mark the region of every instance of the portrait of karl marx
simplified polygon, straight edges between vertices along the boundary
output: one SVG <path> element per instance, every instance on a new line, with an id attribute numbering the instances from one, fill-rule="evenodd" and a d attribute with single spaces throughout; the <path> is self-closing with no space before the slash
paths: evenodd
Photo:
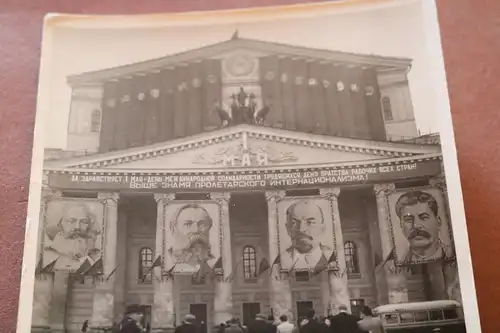
<path id="1" fill-rule="evenodd" d="M 211 252 L 210 237 L 210 231 L 213 225 L 213 221 L 207 210 L 203 206 L 196 204 L 186 204 L 177 211 L 170 223 L 170 231 L 172 235 L 173 245 L 169 250 L 175 261 L 181 263 L 186 263 L 195 266 L 201 262 L 215 259 Z"/>
<path id="2" fill-rule="evenodd" d="M 56 268 L 78 268 L 83 260 L 88 257 L 93 258 L 101 252 L 96 246 L 96 238 L 100 233 L 96 228 L 96 217 L 86 204 L 82 203 L 69 203 L 63 206 L 60 219 L 54 224 L 49 223 L 45 230 L 47 241 L 44 248 L 44 264 L 48 264 L 57 258 Z"/>
<path id="3" fill-rule="evenodd" d="M 439 208 L 436 200 L 431 194 L 418 190 L 414 190 L 406 193 L 400 196 L 395 205 L 395 210 L 400 222 L 402 232 L 408 241 L 409 247 L 402 257 L 403 264 L 422 263 L 427 261 L 440 259 L 444 257 L 446 253 L 439 235 L 442 224 L 439 214 Z"/>
<path id="4" fill-rule="evenodd" d="M 292 257 L 293 268 L 302 269 L 314 268 L 323 254 L 328 257 L 332 250 L 329 246 L 322 244 L 326 231 L 326 224 L 323 212 L 320 206 L 313 200 L 305 200 L 296 202 L 288 207 L 286 211 L 286 229 L 291 241 L 291 245 L 285 252 Z"/>

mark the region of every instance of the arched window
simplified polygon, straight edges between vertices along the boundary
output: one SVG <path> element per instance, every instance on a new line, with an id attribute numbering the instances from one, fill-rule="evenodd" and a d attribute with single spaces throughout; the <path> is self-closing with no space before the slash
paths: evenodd
<path id="1" fill-rule="evenodd" d="M 390 121 L 393 120 L 393 115 L 391 101 L 389 97 L 388 96 L 384 96 L 381 101 L 382 103 L 382 107 L 384 118 L 386 121 Z"/>
<path id="2" fill-rule="evenodd" d="M 245 246 L 243 250 L 243 261 L 244 279 L 247 280 L 252 280 L 256 278 L 257 276 L 257 262 L 256 253 L 255 249 L 251 246 Z"/>
<path id="3" fill-rule="evenodd" d="M 346 262 L 346 273 L 351 276 L 359 275 L 360 274 L 357 248 L 355 243 L 351 241 L 347 241 L 344 245 L 345 258 Z"/>
<path id="4" fill-rule="evenodd" d="M 101 122 L 101 111 L 97 109 L 95 110 L 93 110 L 91 116 L 91 132 L 96 132 L 96 133 L 100 132 Z"/>
<path id="5" fill-rule="evenodd" d="M 139 268 L 138 275 L 139 283 L 142 284 L 150 284 L 152 281 L 152 272 L 151 268 L 153 264 L 153 251 L 149 248 L 145 247 L 140 250 L 139 257 Z"/>

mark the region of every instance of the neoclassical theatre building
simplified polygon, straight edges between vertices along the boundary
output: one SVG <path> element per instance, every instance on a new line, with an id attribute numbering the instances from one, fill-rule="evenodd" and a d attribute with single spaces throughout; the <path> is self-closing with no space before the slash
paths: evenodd
<path id="1" fill-rule="evenodd" d="M 131 303 L 143 307 L 145 324 L 154 332 L 167 331 L 180 323 L 185 314 L 193 313 L 207 331 L 234 315 L 246 323 L 257 314 L 288 315 L 295 320 L 311 307 L 320 315 L 334 314 L 343 303 L 356 313 L 364 305 L 375 306 L 389 303 L 445 299 L 461 300 L 439 141 L 438 137 L 418 137 L 407 76 L 411 68 L 411 59 L 320 50 L 235 37 L 230 40 L 162 58 L 68 77 L 72 92 L 66 150 L 46 149 L 40 218 L 39 245 L 32 326 L 34 331 L 79 332 L 85 320 L 94 332 L 111 325 Z"/>

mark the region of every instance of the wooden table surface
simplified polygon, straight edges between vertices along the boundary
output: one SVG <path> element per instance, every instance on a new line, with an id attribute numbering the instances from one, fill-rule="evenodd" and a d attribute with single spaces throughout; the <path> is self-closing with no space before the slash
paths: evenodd
<path id="1" fill-rule="evenodd" d="M 438 0 L 438 5 L 445 59 L 463 190 L 483 332 L 496 332 L 500 326 L 500 265 L 495 264 L 500 256 L 500 223 L 499 219 L 500 178 L 496 174 L 500 169 L 500 67 L 500 0 Z M 97 13 L 121 13 L 125 14 L 176 11 L 222 9 L 300 3 L 310 1 L 290 0 L 172 0 L 131 1 L 115 0 L 0 0 L 0 177 L 2 184 L 0 192 L 0 267 L 3 273 L 0 277 L 0 332 L 15 332 L 28 194 L 41 39 L 42 18 L 46 12 Z"/>

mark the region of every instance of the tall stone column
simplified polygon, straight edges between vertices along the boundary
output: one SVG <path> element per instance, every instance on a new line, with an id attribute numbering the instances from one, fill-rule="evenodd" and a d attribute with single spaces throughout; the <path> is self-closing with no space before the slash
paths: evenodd
<path id="1" fill-rule="evenodd" d="M 118 193 L 99 193 L 98 198 L 104 205 L 104 228 L 102 257 L 103 265 L 103 274 L 101 278 L 96 280 L 93 302 L 92 315 L 89 326 L 97 332 L 103 328 L 108 328 L 113 325 L 114 315 L 114 293 L 115 275 L 110 275 L 117 266 L 118 203 L 119 196 Z"/>
<path id="2" fill-rule="evenodd" d="M 44 273 L 36 272 L 34 284 L 32 319 L 32 332 L 48 332 L 50 329 L 50 313 L 54 283 L 54 273 Z M 37 247 L 37 253 L 36 257 L 37 263 L 42 259 L 43 253 L 42 245 L 43 245 L 45 226 L 45 218 L 47 205 L 52 199 L 61 197 L 61 192 L 49 189 L 50 188 L 43 188 L 41 196 L 40 206 Z M 43 266 L 44 266 L 50 263 L 42 262 Z"/>
<path id="3" fill-rule="evenodd" d="M 393 244 L 391 239 L 390 226 L 390 219 L 388 197 L 395 189 L 394 184 L 376 184 L 374 187 L 376 198 L 379 224 L 382 250 L 382 256 L 384 260 L 390 255 L 393 249 Z M 393 260 L 388 260 L 383 267 L 383 273 L 387 284 L 388 292 L 388 297 L 389 303 L 401 303 L 408 302 L 408 291 L 406 277 L 407 269 L 395 267 Z"/>
<path id="4" fill-rule="evenodd" d="M 343 237 L 338 202 L 338 198 L 340 194 L 340 188 L 325 188 L 320 190 L 320 194 L 328 198 L 330 205 L 334 235 L 334 244 L 336 253 L 337 261 L 336 263 L 332 263 L 330 267 L 327 269 L 329 286 L 329 307 L 333 315 L 339 313 L 339 306 L 343 305 L 350 307 L 347 275 L 346 270 L 346 266 Z"/>
<path id="5" fill-rule="evenodd" d="M 445 289 L 444 293 L 448 299 L 457 301 L 461 303 L 462 301 L 458 268 L 456 260 L 442 263 L 442 272 L 444 281 L 444 285 Z M 446 209 L 446 216 L 450 217 L 448 202 L 447 188 L 446 181 L 444 171 L 437 176 L 431 179 L 429 183 L 433 187 L 441 190 L 445 204 L 445 207 L 439 209 Z"/>
<path id="6" fill-rule="evenodd" d="M 173 276 L 163 276 L 164 269 L 169 269 L 174 265 L 170 256 L 166 255 L 166 238 L 165 229 L 166 225 L 165 220 L 165 209 L 169 202 L 175 198 L 175 194 L 155 194 L 155 199 L 157 203 L 157 216 L 155 254 L 155 259 L 159 257 L 163 257 L 163 262 L 162 266 L 154 268 L 153 273 L 154 302 L 152 310 L 152 332 L 163 332 L 173 330 L 175 326 L 174 317 L 175 310 L 174 301 L 174 280 Z"/>
<path id="7" fill-rule="evenodd" d="M 273 263 L 280 253 L 279 244 L 279 240 L 278 209 L 277 205 L 285 195 L 285 191 L 267 191 L 266 195 L 268 207 L 268 226 L 269 248 L 269 257 L 271 268 L 271 275 L 269 279 L 270 283 L 270 302 L 275 318 L 278 318 L 282 315 L 287 315 L 292 322 L 293 318 L 293 314 L 292 293 L 290 283 L 287 274 L 281 272 L 281 264 L 279 263 L 273 266 Z"/>
<path id="8" fill-rule="evenodd" d="M 214 308 L 214 323 L 217 325 L 231 319 L 233 310 L 232 291 L 232 281 L 227 281 L 228 276 L 232 274 L 233 267 L 232 265 L 230 223 L 229 210 L 229 204 L 230 194 L 222 192 L 220 193 L 211 193 L 211 198 L 217 202 L 220 207 L 221 235 L 222 243 L 221 254 L 222 258 L 223 274 L 216 277 L 215 285 Z"/>

